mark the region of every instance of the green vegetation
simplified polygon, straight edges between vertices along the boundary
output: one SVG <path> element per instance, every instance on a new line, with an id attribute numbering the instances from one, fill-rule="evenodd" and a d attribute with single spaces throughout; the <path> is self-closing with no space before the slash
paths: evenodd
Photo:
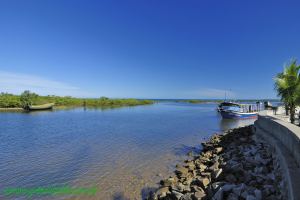
<path id="1" fill-rule="evenodd" d="M 297 61 L 295 60 L 290 61 L 285 67 L 283 72 L 277 74 L 276 78 L 275 79 L 275 88 L 277 92 L 278 96 L 280 96 L 282 101 L 284 102 L 286 109 L 286 110 L 290 112 L 290 119 L 291 123 L 294 123 L 295 119 L 295 109 L 297 105 L 300 105 L 300 77 L 299 75 L 300 65 L 297 65 Z"/>
<path id="2" fill-rule="evenodd" d="M 0 107 L 3 108 L 15 108 L 22 107 L 20 99 L 20 96 L 18 96 L 6 93 L 1 93 L 0 96 Z"/>
<path id="3" fill-rule="evenodd" d="M 111 99 L 106 97 L 96 98 L 76 98 L 68 96 L 64 97 L 50 95 L 46 96 L 41 96 L 37 94 L 31 92 L 27 90 L 20 95 L 16 95 L 5 93 L 0 93 L 0 108 L 19 108 L 21 107 L 25 109 L 32 105 L 38 105 L 50 103 L 55 103 L 55 107 L 77 107 L 81 106 L 92 107 L 112 107 L 129 106 L 144 105 L 154 103 L 150 100 L 126 99 Z"/>
<path id="4" fill-rule="evenodd" d="M 35 99 L 38 99 L 38 95 L 34 93 L 32 93 L 28 90 L 27 90 L 23 92 L 20 97 L 20 101 L 22 106 L 22 108 L 26 109 L 30 108 L 28 107 L 34 104 L 32 103 L 37 100 Z"/>

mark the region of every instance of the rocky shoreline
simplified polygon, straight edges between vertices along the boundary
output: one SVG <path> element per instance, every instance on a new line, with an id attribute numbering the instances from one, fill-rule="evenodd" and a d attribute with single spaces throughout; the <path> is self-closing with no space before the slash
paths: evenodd
<path id="1" fill-rule="evenodd" d="M 192 156 L 181 165 L 176 165 L 175 175 L 160 181 L 160 186 L 155 192 L 151 192 L 146 200 L 210 200 L 278 200 L 285 199 L 284 185 L 282 179 L 279 165 L 270 147 L 262 141 L 256 138 L 252 131 L 252 126 L 248 126 L 226 131 L 224 134 L 216 134 L 211 137 L 209 141 L 202 143 L 203 149 L 200 155 L 196 155 Z"/>

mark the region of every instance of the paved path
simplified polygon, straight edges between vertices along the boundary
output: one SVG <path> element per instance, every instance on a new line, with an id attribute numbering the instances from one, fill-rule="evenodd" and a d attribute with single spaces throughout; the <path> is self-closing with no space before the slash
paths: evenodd
<path id="1" fill-rule="evenodd" d="M 284 107 L 279 107 L 277 113 L 276 111 L 276 115 L 275 116 L 272 110 L 267 110 L 260 112 L 260 113 L 264 115 L 268 115 L 284 121 L 289 122 L 290 122 L 290 117 L 285 114 L 285 110 Z M 298 112 L 296 112 L 295 119 L 295 120 L 294 124 L 297 125 L 299 124 L 299 117 L 298 115 L 300 109 L 298 106 L 297 110 Z"/>

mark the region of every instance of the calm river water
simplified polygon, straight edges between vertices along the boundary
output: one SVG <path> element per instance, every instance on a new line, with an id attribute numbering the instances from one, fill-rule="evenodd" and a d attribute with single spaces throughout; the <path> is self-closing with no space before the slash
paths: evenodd
<path id="1" fill-rule="evenodd" d="M 186 153 L 190 151 L 199 151 L 201 141 L 216 132 L 253 123 L 254 120 L 222 120 L 220 116 L 215 110 L 217 104 L 195 104 L 167 102 L 152 105 L 111 109 L 106 110 L 96 109 L 86 109 L 80 108 L 69 110 L 61 110 L 49 112 L 15 113 L 0 113 L 0 199 L 16 199 L 16 197 L 9 198 L 3 195 L 3 189 L 9 187 L 38 187 L 61 186 L 84 187 L 97 187 L 97 196 L 77 196 L 73 197 L 61 196 L 50 197 L 38 196 L 30 199 L 135 199 L 139 199 L 161 179 L 171 174 L 176 163 L 180 163 L 186 157 Z M 27 199 L 21 196 L 17 199 Z"/>

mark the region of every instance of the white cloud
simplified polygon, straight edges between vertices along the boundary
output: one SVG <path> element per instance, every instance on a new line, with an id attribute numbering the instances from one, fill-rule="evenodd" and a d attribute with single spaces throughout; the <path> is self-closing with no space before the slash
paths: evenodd
<path id="1" fill-rule="evenodd" d="M 69 95 L 74 96 L 90 96 L 90 94 L 81 91 L 80 88 L 61 82 L 47 79 L 42 77 L 31 75 L 18 73 L 14 73 L 5 71 L 0 71 L 0 92 L 7 92 L 16 94 L 20 94 L 21 93 L 25 90 L 29 90 L 37 93 L 43 95 L 60 95 L 65 96 Z"/>

